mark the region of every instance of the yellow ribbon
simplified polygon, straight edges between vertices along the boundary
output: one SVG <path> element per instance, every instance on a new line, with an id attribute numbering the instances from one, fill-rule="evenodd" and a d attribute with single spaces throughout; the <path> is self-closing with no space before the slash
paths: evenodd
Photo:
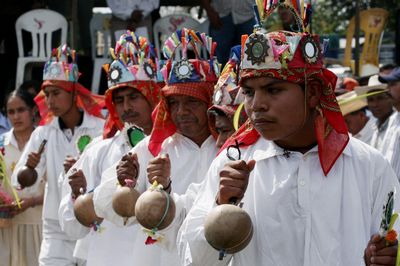
<path id="1" fill-rule="evenodd" d="M 5 185 L 9 186 L 19 208 L 21 208 L 21 202 L 15 189 L 11 184 L 11 183 L 7 175 L 6 174 L 6 167 L 3 156 L 1 154 L 0 159 L 0 166 L 1 168 L 0 173 L 0 177 L 4 178 L 3 179 L 3 183 L 2 184 L 5 188 Z"/>
<path id="2" fill-rule="evenodd" d="M 241 110 L 242 110 L 244 105 L 242 102 L 238 107 L 234 114 L 233 120 L 233 124 L 235 131 L 237 131 L 239 127 L 239 122 Z"/>

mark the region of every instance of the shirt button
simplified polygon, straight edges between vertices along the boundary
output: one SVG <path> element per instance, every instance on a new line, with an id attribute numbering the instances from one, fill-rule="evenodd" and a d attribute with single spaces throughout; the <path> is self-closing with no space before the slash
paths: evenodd
<path id="1" fill-rule="evenodd" d="M 299 186 L 304 186 L 305 184 L 305 180 L 301 179 L 303 180 L 300 180 L 299 184 L 301 185 Z"/>

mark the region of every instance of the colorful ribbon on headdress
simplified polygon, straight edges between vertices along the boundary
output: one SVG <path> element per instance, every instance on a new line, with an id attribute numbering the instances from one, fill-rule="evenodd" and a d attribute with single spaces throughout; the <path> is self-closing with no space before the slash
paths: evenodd
<path id="1" fill-rule="evenodd" d="M 42 90 L 34 99 L 38 107 L 41 118 L 39 125 L 43 125 L 47 124 L 52 120 L 53 116 L 52 112 L 49 111 L 46 101 L 46 97 L 43 90 L 48 86 L 54 86 L 62 89 L 68 92 L 76 92 L 76 102 L 77 106 L 92 115 L 101 118 L 103 118 L 101 111 L 105 105 L 104 96 L 93 94 L 79 83 L 59 80 L 45 80 L 42 85 Z"/>

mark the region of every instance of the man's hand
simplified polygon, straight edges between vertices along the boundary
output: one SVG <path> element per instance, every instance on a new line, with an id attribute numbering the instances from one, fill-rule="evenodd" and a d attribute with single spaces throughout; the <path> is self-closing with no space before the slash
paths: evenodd
<path id="1" fill-rule="evenodd" d="M 220 181 L 219 192 L 217 198 L 217 204 L 225 204 L 229 203 L 233 199 L 241 200 L 242 199 L 247 188 L 249 176 L 251 172 L 255 166 L 255 160 L 251 160 L 247 162 L 242 160 L 238 161 L 232 161 L 227 163 L 220 172 Z"/>
<path id="2" fill-rule="evenodd" d="M 68 182 L 71 188 L 72 192 L 72 196 L 75 198 L 79 196 L 82 192 L 85 193 L 87 188 L 87 184 L 86 179 L 81 169 L 78 170 L 73 172 L 73 174 L 68 177 L 69 181 Z"/>
<path id="3" fill-rule="evenodd" d="M 125 179 L 129 179 L 133 181 L 132 186 L 134 187 L 136 184 L 136 179 L 139 173 L 139 166 L 137 154 L 127 153 L 129 154 L 124 155 L 120 161 L 119 162 L 116 168 L 118 181 L 119 181 L 120 185 L 125 186 L 126 184 Z"/>
<path id="4" fill-rule="evenodd" d="M 378 234 L 374 234 L 371 238 L 364 252 L 364 258 L 366 266 L 390 265 L 394 266 L 396 262 L 397 250 L 397 241 L 394 245 L 386 246 L 386 240 Z"/>
<path id="5" fill-rule="evenodd" d="M 40 153 L 35 152 L 31 152 L 28 156 L 27 163 L 26 161 L 26 166 L 27 166 L 32 169 L 37 168 L 35 167 L 39 164 L 41 156 Z"/>
<path id="6" fill-rule="evenodd" d="M 168 154 L 162 154 L 151 160 L 150 161 L 147 168 L 148 180 L 151 184 L 155 181 L 160 184 L 165 188 L 170 188 L 170 184 L 171 180 L 170 181 L 171 169 L 171 163 Z"/>
<path id="7" fill-rule="evenodd" d="M 24 198 L 20 199 L 20 202 L 21 208 L 19 208 L 17 203 L 15 202 L 12 203 L 13 207 L 12 216 L 17 215 L 27 210 L 28 208 L 36 206 L 38 204 L 39 204 L 38 200 L 34 197 L 26 197 L 28 198 Z"/>
<path id="8" fill-rule="evenodd" d="M 69 155 L 67 155 L 65 159 L 63 165 L 65 174 L 66 173 L 67 173 L 71 167 L 75 164 L 77 160 L 76 158 Z"/>

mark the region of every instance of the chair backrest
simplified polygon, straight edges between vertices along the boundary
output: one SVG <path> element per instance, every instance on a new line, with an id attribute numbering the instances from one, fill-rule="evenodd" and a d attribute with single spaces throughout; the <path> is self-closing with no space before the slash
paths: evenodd
<path id="1" fill-rule="evenodd" d="M 91 48 L 92 47 L 91 55 L 93 60 L 100 55 L 104 58 L 107 58 L 109 53 L 109 49 L 111 42 L 111 29 L 110 31 L 111 14 L 107 14 L 95 13 L 92 18 L 90 22 Z"/>
<path id="2" fill-rule="evenodd" d="M 162 53 L 160 49 L 163 45 L 163 41 L 170 35 L 177 30 L 181 29 L 184 27 L 196 30 L 198 30 L 200 26 L 200 23 L 189 15 L 185 13 L 180 13 L 178 14 L 174 14 L 168 15 L 159 19 L 154 23 L 153 30 L 154 43 L 159 57 L 160 59 Z"/>
<path id="3" fill-rule="evenodd" d="M 32 41 L 32 57 L 48 58 L 50 56 L 52 48 L 52 35 L 56 30 L 61 30 L 61 40 L 58 45 L 66 43 L 67 35 L 67 20 L 60 14 L 54 11 L 45 9 L 37 9 L 25 13 L 18 18 L 15 25 L 18 45 L 19 57 L 25 57 L 24 52 L 22 36 L 22 30 L 24 30 L 31 33 Z"/>
<path id="4" fill-rule="evenodd" d="M 384 9 L 378 8 L 371 8 L 373 9 L 364 10 L 360 12 L 360 29 L 364 34 L 365 41 L 364 41 L 360 58 L 360 65 L 368 64 L 372 64 L 379 67 L 379 50 L 381 41 L 383 34 L 384 29 L 389 16 L 389 12 Z M 347 32 L 346 39 L 346 45 L 343 64 L 346 66 L 351 66 L 352 48 L 352 40 L 354 36 L 355 32 L 355 16 L 350 21 Z"/>

